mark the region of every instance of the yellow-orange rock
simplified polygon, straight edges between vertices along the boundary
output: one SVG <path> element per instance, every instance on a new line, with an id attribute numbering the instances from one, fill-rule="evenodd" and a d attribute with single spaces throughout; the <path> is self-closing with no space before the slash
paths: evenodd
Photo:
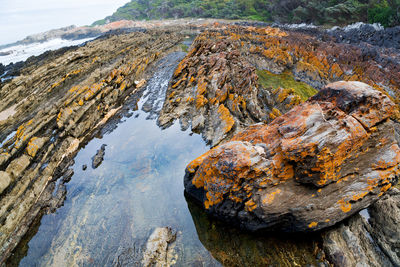
<path id="1" fill-rule="evenodd" d="M 260 124 L 252 126 L 234 136 L 229 142 L 216 147 L 189 164 L 185 178 L 185 188 L 187 193 L 202 203 L 209 212 L 217 217 L 250 230 L 271 229 L 279 228 L 285 231 L 313 231 L 330 226 L 369 206 L 397 182 L 399 174 L 400 150 L 395 138 L 393 122 L 390 118 L 397 112 L 395 104 L 384 94 L 363 83 L 357 82 L 337 82 L 327 86 L 316 95 L 303 104 L 294 108 L 268 125 Z"/>

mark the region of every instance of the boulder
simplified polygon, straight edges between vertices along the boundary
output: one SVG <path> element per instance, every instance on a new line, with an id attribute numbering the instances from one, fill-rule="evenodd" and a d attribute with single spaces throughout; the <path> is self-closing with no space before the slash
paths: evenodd
<path id="1" fill-rule="evenodd" d="M 251 126 L 236 135 L 228 142 L 214 148 L 193 161 L 187 166 L 185 178 L 185 189 L 189 195 L 200 202 L 209 213 L 228 222 L 253 231 L 265 229 L 279 229 L 287 232 L 314 231 L 333 225 L 374 203 L 390 188 L 397 183 L 399 174 L 400 152 L 394 133 L 394 123 L 391 118 L 398 114 L 395 104 L 384 94 L 363 83 L 357 82 L 337 82 L 328 85 L 312 98 L 267 125 L 261 124 Z"/>

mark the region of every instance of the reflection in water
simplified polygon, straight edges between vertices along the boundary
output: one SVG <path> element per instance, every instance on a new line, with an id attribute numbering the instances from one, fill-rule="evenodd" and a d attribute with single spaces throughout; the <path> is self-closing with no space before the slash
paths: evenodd
<path id="1" fill-rule="evenodd" d="M 219 221 L 214 220 L 208 216 L 202 208 L 189 197 L 187 197 L 187 203 L 197 230 L 198 238 L 212 255 L 216 259 L 225 266 L 304 266 L 308 264 L 316 264 L 316 256 L 314 251 L 317 251 L 317 238 L 309 235 L 305 236 L 301 235 L 295 236 L 275 235 L 270 233 L 256 234 L 247 233 L 227 225 Z"/>
<path id="2" fill-rule="evenodd" d="M 121 257 L 131 262 L 140 263 L 141 255 L 137 254 L 155 227 L 170 226 L 179 232 L 177 248 L 181 264 L 192 261 L 193 255 L 201 259 L 208 253 L 197 239 L 183 195 L 182 177 L 185 166 L 194 156 L 205 152 L 206 148 L 200 136 L 189 136 L 189 132 L 181 132 L 178 124 L 162 132 L 153 121 L 148 121 L 141 116 L 129 120 L 101 140 L 96 139 L 89 143 L 76 157 L 75 174 L 67 186 L 68 194 L 64 205 L 54 214 L 44 216 L 38 234 L 30 241 L 28 255 L 21 262 L 21 266 L 28 266 L 32 263 L 42 266 L 89 265 L 115 265 Z M 89 163 L 91 157 L 102 143 L 107 143 L 104 162 L 96 169 L 82 170 L 81 165 Z"/>
<path id="3" fill-rule="evenodd" d="M 140 110 L 144 102 L 149 99 L 148 90 L 165 90 L 174 68 L 182 58 L 182 54 L 173 54 L 161 62 L 154 79 L 150 80 L 147 87 L 146 98 L 139 103 L 139 109 L 111 132 L 98 139 L 91 140 L 75 157 L 74 175 L 67 185 L 67 198 L 63 206 L 53 214 L 43 216 L 37 233 L 28 243 L 29 248 L 27 254 L 20 262 L 20 266 L 91 266 L 140 265 L 143 248 L 152 231 L 158 227 L 169 226 L 177 232 L 175 251 L 178 257 L 177 265 L 220 265 L 210 255 L 197 238 L 195 229 L 183 193 L 183 179 L 185 167 L 193 158 L 205 152 L 207 148 L 200 136 L 181 131 L 179 125 L 174 125 L 164 131 L 159 128 L 154 120 L 146 120 L 147 114 Z M 96 169 L 89 168 L 85 171 L 81 170 L 84 163 L 90 166 L 91 158 L 102 144 L 107 144 L 103 163 Z M 14 255 L 24 255 L 24 252 L 18 252 Z"/>

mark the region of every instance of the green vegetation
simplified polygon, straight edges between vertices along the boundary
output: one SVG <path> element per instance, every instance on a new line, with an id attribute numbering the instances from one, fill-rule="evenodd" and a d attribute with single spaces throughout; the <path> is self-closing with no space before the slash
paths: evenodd
<path id="1" fill-rule="evenodd" d="M 373 1 L 375 2 L 379 2 L 370 6 L 369 10 L 368 11 L 368 21 L 374 23 L 379 23 L 386 27 L 388 27 L 400 24 L 400 0 L 395 0 L 389 1 L 386 0 L 382 1 Z"/>
<path id="2" fill-rule="evenodd" d="M 189 17 L 196 18 L 209 18 L 242 19 L 287 23 L 300 23 L 304 22 L 308 23 L 332 25 L 343 25 L 358 21 L 367 22 L 378 22 L 387 27 L 390 26 L 399 25 L 400 17 L 400 0 L 287 0 L 283 1 L 279 0 L 133 0 L 116 11 L 113 15 L 94 23 L 95 26 L 109 22 L 125 19 L 130 20 L 143 20 L 156 19 L 179 18 Z"/>
<path id="3" fill-rule="evenodd" d="M 179 46 L 182 51 L 184 52 L 188 52 L 189 47 L 188 46 L 188 45 L 181 43 Z"/>
<path id="4" fill-rule="evenodd" d="M 296 81 L 291 73 L 287 72 L 280 74 L 275 74 L 265 70 L 257 70 L 257 74 L 259 78 L 259 82 L 262 87 L 266 88 L 270 88 L 273 90 L 280 88 L 289 89 L 293 89 L 296 94 L 300 96 L 300 98 L 304 101 L 318 92 L 316 89 L 305 83 Z"/>

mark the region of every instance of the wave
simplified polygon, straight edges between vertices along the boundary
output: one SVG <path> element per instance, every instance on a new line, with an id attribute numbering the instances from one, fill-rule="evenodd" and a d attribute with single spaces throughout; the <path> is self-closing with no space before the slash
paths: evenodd
<path id="1" fill-rule="evenodd" d="M 0 63 L 7 65 L 11 63 L 15 63 L 20 61 L 24 61 L 31 56 L 37 56 L 49 50 L 55 50 L 63 47 L 70 46 L 79 45 L 88 41 L 95 39 L 97 37 L 91 37 L 93 38 L 88 38 L 76 40 L 68 40 L 59 38 L 40 43 L 33 43 L 25 45 L 17 45 L 5 48 L 0 50 Z"/>

